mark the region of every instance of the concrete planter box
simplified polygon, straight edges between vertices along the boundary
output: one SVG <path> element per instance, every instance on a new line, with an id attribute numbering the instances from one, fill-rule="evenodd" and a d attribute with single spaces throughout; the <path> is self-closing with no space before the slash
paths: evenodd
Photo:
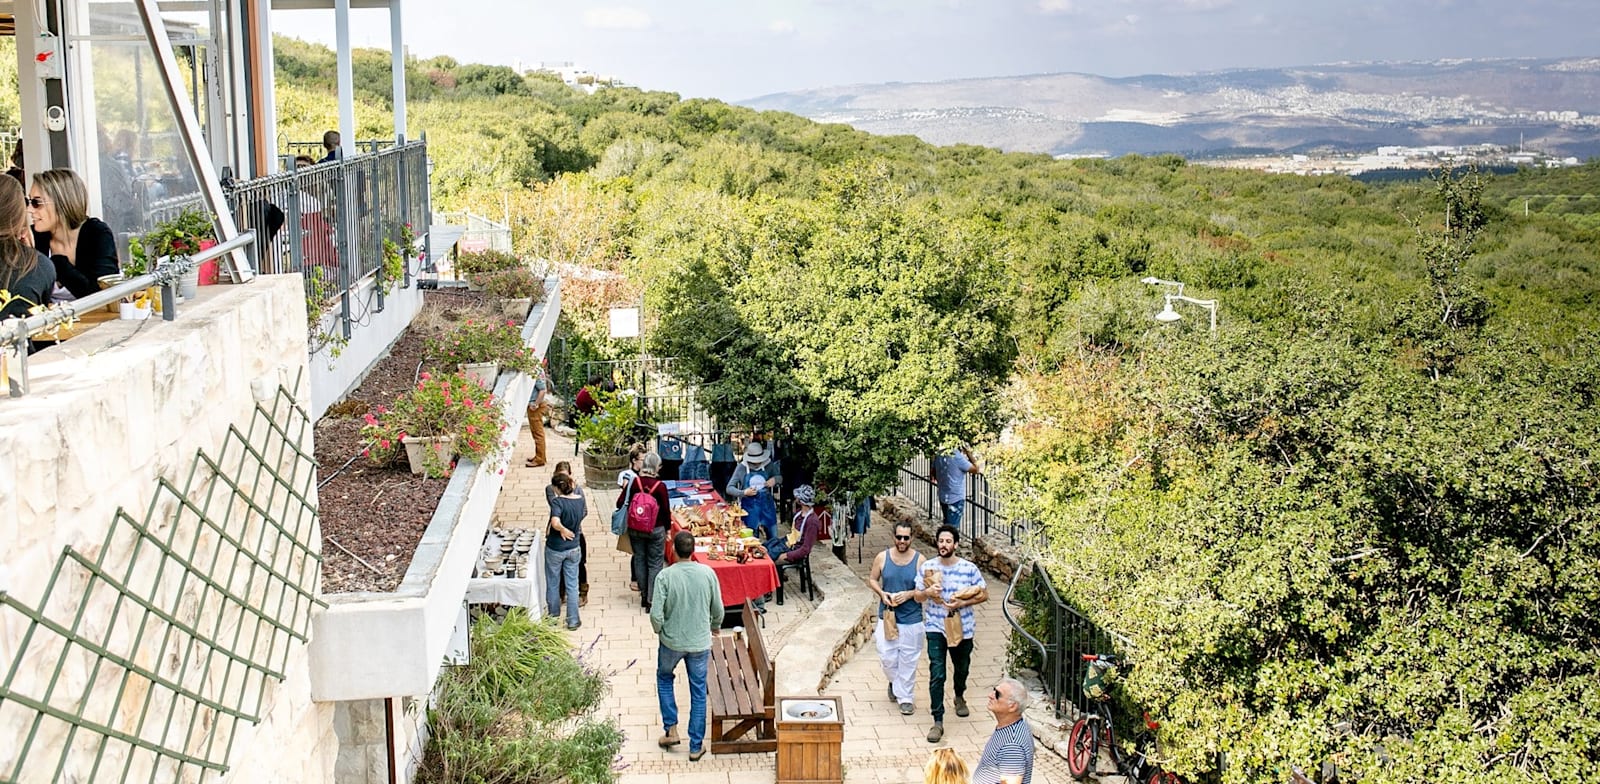
<path id="1" fill-rule="evenodd" d="M 425 694 L 432 691 L 458 619 L 468 580 L 503 484 L 503 463 L 510 458 L 509 446 L 499 459 L 485 464 L 460 461 L 398 589 L 390 593 L 358 593 L 323 595 L 329 606 L 313 614 L 311 635 L 311 697 L 318 701 L 346 701 Z M 546 353 L 560 311 L 559 282 L 550 278 L 544 303 L 533 309 L 523 330 L 524 340 L 542 356 Z M 502 404 L 511 437 L 525 422 L 525 407 L 535 379 L 522 373 L 501 373 L 493 391 Z"/>

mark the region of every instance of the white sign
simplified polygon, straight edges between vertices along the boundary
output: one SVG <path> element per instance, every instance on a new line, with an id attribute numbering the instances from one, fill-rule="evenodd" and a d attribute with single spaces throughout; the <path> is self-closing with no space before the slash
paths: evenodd
<path id="1" fill-rule="evenodd" d="M 640 308 L 634 307 L 632 308 L 612 308 L 609 312 L 609 332 L 612 339 L 639 337 L 640 332 L 639 321 Z"/>

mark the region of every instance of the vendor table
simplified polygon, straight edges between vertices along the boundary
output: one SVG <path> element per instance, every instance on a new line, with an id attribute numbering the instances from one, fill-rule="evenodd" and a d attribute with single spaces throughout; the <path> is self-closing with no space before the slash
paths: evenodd
<path id="1" fill-rule="evenodd" d="M 530 578 L 516 578 L 494 577 L 468 579 L 464 600 L 469 604 L 497 604 L 542 609 L 543 581 Z"/>
<path id="2" fill-rule="evenodd" d="M 770 558 L 751 559 L 742 564 L 732 560 L 709 560 L 706 553 L 697 551 L 693 559 L 710 567 L 717 576 L 725 606 L 733 607 L 738 606 L 748 599 L 755 599 L 776 590 L 778 583 L 777 571 Z M 726 504 L 708 480 L 672 480 L 665 483 L 668 489 L 671 508 L 676 509 L 711 506 L 726 507 Z M 672 536 L 684 529 L 675 514 L 666 545 L 667 564 L 676 560 L 671 544 Z"/>

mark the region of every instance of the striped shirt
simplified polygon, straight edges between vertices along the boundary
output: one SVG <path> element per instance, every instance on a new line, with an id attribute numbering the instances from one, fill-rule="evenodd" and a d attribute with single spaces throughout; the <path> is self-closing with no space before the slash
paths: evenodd
<path id="1" fill-rule="evenodd" d="M 946 565 L 939 559 L 929 558 L 917 573 L 915 587 L 919 590 L 925 589 L 924 573 L 930 568 L 938 568 L 942 573 L 941 600 L 950 601 L 958 591 L 970 586 L 978 586 L 986 589 L 986 583 L 978 567 L 969 560 L 957 558 L 953 565 Z M 930 598 L 924 605 L 924 623 L 926 631 L 943 634 L 943 624 L 950 611 L 941 601 Z M 962 625 L 963 639 L 975 638 L 976 629 L 975 608 L 967 607 L 959 610 Z M 958 645 L 962 641 L 946 641 L 951 645 Z"/>
<path id="2" fill-rule="evenodd" d="M 1031 784 L 1031 777 L 1034 761 L 1034 739 L 1029 725 L 1025 720 L 1019 719 L 1011 724 L 996 729 L 988 741 L 973 773 L 972 784 L 999 784 L 1005 776 L 1020 775 L 1022 784 Z"/>

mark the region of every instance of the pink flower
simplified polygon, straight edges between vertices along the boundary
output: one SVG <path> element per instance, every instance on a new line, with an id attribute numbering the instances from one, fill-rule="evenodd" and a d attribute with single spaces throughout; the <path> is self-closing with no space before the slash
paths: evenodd
<path id="1" fill-rule="evenodd" d="M 475 407 L 474 401 L 469 398 L 464 400 L 465 407 L 471 408 Z"/>
<path id="2" fill-rule="evenodd" d="M 466 427 L 466 432 L 469 434 L 474 434 L 477 432 L 477 428 L 471 424 Z"/>
<path id="3" fill-rule="evenodd" d="M 378 414 L 382 414 L 387 413 L 387 409 L 381 405 L 376 408 Z"/>
<path id="4" fill-rule="evenodd" d="M 364 416 L 364 421 L 369 425 L 377 425 L 377 420 L 373 414 L 369 413 Z"/>
<path id="5" fill-rule="evenodd" d="M 420 374 L 420 378 L 425 381 L 432 378 L 431 374 L 425 371 Z"/>
<path id="6" fill-rule="evenodd" d="M 370 456 L 370 449 L 363 449 L 362 451 L 362 455 L 365 456 Z"/>
<path id="7" fill-rule="evenodd" d="M 398 438 L 399 439 L 403 441 L 407 436 L 407 434 L 403 431 L 399 433 Z"/>

